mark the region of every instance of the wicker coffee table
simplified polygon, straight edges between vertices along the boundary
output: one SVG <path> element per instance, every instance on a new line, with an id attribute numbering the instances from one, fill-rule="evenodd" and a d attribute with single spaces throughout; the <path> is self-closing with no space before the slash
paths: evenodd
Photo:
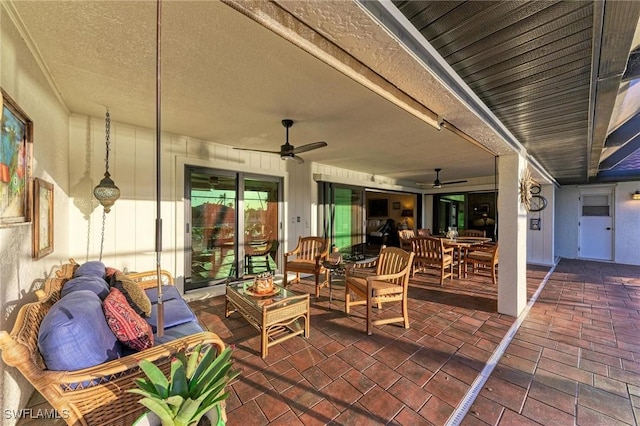
<path id="1" fill-rule="evenodd" d="M 276 285 L 274 294 L 266 296 L 256 296 L 250 290 L 254 280 L 250 280 L 227 284 L 226 293 L 225 313 L 226 317 L 237 310 L 245 319 L 261 333 L 261 355 L 263 359 L 268 353 L 268 348 L 290 338 L 301 334 L 305 337 L 309 337 L 309 294 L 299 294 Z"/>

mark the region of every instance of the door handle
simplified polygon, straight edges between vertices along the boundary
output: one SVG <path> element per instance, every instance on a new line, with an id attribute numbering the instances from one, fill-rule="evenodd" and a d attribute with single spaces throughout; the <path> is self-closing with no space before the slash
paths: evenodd
<path id="1" fill-rule="evenodd" d="M 611 230 L 611 227 L 607 227 L 606 230 Z"/>

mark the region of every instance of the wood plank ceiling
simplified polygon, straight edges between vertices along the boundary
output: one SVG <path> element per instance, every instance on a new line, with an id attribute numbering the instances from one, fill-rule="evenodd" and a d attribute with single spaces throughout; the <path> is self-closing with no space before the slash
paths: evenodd
<path id="1" fill-rule="evenodd" d="M 393 1 L 395 5 L 466 83 L 518 139 L 528 152 L 562 184 L 574 184 L 595 181 L 616 98 L 627 61 L 640 10 L 640 2 L 606 2 L 574 1 Z M 636 170 L 629 179 L 640 178 L 640 170 Z"/>

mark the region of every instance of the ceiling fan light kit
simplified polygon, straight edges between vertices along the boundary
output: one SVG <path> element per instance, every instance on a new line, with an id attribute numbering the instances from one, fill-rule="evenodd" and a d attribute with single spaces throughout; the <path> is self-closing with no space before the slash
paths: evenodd
<path id="1" fill-rule="evenodd" d="M 316 142 L 300 146 L 296 148 L 289 143 L 289 128 L 293 127 L 294 121 L 290 119 L 282 119 L 282 124 L 286 130 L 286 135 L 285 144 L 281 145 L 279 151 L 261 150 L 255 149 L 234 147 L 234 149 L 268 153 L 279 154 L 282 160 L 293 160 L 300 164 L 304 163 L 304 160 L 300 157 L 297 154 L 328 146 L 327 143 L 323 141 Z"/>

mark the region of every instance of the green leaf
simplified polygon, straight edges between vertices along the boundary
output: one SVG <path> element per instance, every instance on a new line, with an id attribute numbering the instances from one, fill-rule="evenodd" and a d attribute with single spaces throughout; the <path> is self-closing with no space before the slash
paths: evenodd
<path id="1" fill-rule="evenodd" d="M 149 380 L 141 378 L 136 378 L 134 381 L 139 388 L 148 392 L 151 394 L 157 394 L 157 392 L 155 388 L 151 382 Z"/>
<path id="2" fill-rule="evenodd" d="M 171 362 L 171 370 L 170 395 L 179 395 L 186 399 L 189 395 L 189 388 L 186 375 L 184 363 L 179 359 L 177 358 Z"/>
<path id="3" fill-rule="evenodd" d="M 200 401 L 196 401 L 191 399 L 186 399 L 183 405 L 180 409 L 175 418 L 176 424 L 188 425 L 192 423 L 200 405 Z"/>
<path id="4" fill-rule="evenodd" d="M 139 402 L 157 415 L 161 419 L 163 426 L 169 426 L 173 425 L 173 415 L 167 404 L 161 401 L 155 399 L 143 398 Z"/>
<path id="5" fill-rule="evenodd" d="M 171 410 L 172 414 L 172 418 L 176 416 L 185 400 L 182 396 L 178 395 L 174 395 L 167 398 L 165 400 Z"/>
<path id="6" fill-rule="evenodd" d="M 231 367 L 229 360 L 231 356 L 231 348 L 227 347 L 220 355 L 207 365 L 203 362 L 200 363 L 198 370 L 192 379 L 189 385 L 190 391 L 190 395 L 197 397 L 210 382 L 218 379 L 218 377 L 226 375 Z"/>
<path id="7" fill-rule="evenodd" d="M 192 378 L 198 364 L 198 360 L 201 355 L 200 352 L 201 352 L 202 344 L 198 344 L 190 355 L 186 364 L 186 372 L 188 379 Z"/>
<path id="8" fill-rule="evenodd" d="M 168 397 L 169 389 L 169 382 L 160 369 L 155 365 L 149 361 L 142 359 L 139 364 L 140 367 L 148 378 L 155 388 L 159 397 L 164 398 Z"/>
<path id="9" fill-rule="evenodd" d="M 216 353 L 213 346 L 208 346 L 203 355 L 195 370 L 193 376 L 191 377 L 192 383 L 194 380 L 198 381 L 200 377 L 219 357 L 220 356 L 216 357 Z"/>

